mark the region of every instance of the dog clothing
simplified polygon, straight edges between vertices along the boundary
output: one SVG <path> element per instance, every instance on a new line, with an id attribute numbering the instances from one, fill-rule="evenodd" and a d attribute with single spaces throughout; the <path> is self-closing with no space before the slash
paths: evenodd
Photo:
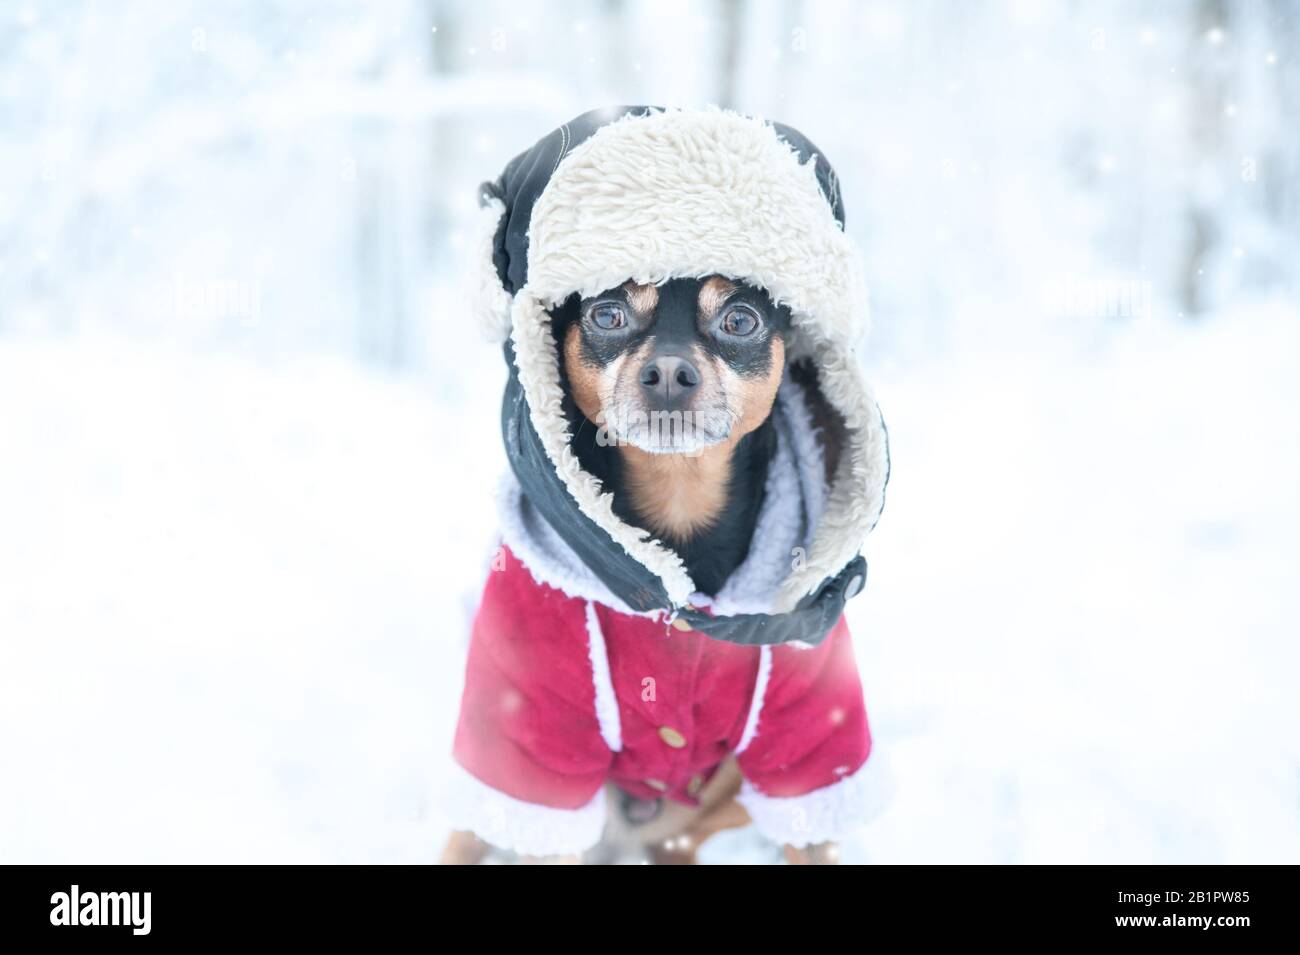
<path id="1" fill-rule="evenodd" d="M 646 616 L 622 613 L 538 583 L 507 547 L 488 580 L 474 626 L 454 752 L 457 763 L 493 794 L 479 793 L 485 811 L 479 835 L 497 844 L 511 829 L 497 794 L 556 813 L 527 812 L 538 833 L 518 833 L 509 841 L 539 839 L 551 851 L 565 843 L 544 831 L 558 822 L 564 830 L 578 830 L 587 806 L 590 828 L 565 848 L 582 850 L 598 840 L 602 786 L 610 781 L 632 796 L 651 800 L 665 796 L 690 805 L 726 755 L 735 753 L 746 785 L 740 799 L 761 829 L 778 841 L 802 845 L 834 837 L 858 815 L 852 802 L 864 795 L 856 779 L 870 753 L 871 739 L 847 626 L 843 619 L 816 648 L 746 646 L 716 640 Z M 501 820 L 491 820 L 493 805 L 500 805 Z"/>

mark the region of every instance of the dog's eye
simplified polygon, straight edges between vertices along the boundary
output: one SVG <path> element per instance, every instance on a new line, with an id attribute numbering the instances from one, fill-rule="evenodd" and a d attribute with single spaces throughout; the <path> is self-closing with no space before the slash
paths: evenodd
<path id="1" fill-rule="evenodd" d="M 721 324 L 722 330 L 729 335 L 740 337 L 745 337 L 754 333 L 760 325 L 760 320 L 756 312 L 747 306 L 737 304 L 729 307 L 722 317 Z"/>
<path id="2" fill-rule="evenodd" d="M 612 303 L 601 303 L 592 307 L 589 312 L 590 321 L 602 330 L 614 330 L 623 328 L 626 324 L 626 316 L 622 307 Z"/>

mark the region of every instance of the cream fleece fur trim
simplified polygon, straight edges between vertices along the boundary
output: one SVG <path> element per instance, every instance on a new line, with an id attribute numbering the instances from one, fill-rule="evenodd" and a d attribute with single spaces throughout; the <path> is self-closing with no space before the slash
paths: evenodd
<path id="1" fill-rule="evenodd" d="M 495 236 L 505 209 L 504 203 L 498 198 L 493 197 L 486 200 L 478 213 L 470 244 L 471 264 L 469 274 L 471 289 L 471 300 L 481 332 L 492 341 L 504 341 L 510 330 L 512 298 L 502 285 L 493 258 Z"/>
<path id="2" fill-rule="evenodd" d="M 603 831 L 606 815 L 606 804 L 603 790 L 595 795 L 589 803 L 577 809 L 562 809 L 521 801 L 487 785 L 457 764 L 453 764 L 448 790 L 448 811 L 454 829 L 472 831 L 484 841 L 497 848 L 531 856 L 545 856 L 579 854 L 597 844 Z"/>
<path id="3" fill-rule="evenodd" d="M 866 536 L 874 527 L 883 509 L 885 489 L 890 464 L 883 418 L 852 352 L 838 352 L 829 346 L 821 346 L 815 355 L 821 389 L 828 402 L 843 416 L 848 429 L 826 508 L 820 519 L 817 534 L 803 566 L 795 570 L 782 586 L 782 602 L 788 610 L 826 578 L 836 573 L 861 550 Z"/>
<path id="4" fill-rule="evenodd" d="M 604 127 L 564 156 L 534 206 L 529 227 L 528 282 L 514 298 L 511 323 L 516 362 L 534 425 L 551 462 L 581 510 L 662 581 L 674 607 L 686 604 L 695 588 L 677 554 L 644 531 L 619 521 L 595 477 L 583 471 L 568 445 L 568 424 L 562 412 L 559 361 L 547 311 L 575 292 L 588 296 L 631 279 L 644 284 L 719 273 L 766 289 L 772 299 L 791 308 L 793 330 L 787 353 L 793 359 L 810 356 L 819 369 L 819 383 L 829 403 L 845 420 L 848 438 L 816 538 L 803 563 L 783 583 L 773 612 L 787 611 L 857 554 L 881 510 L 888 463 L 883 424 L 853 355 L 853 345 L 865 329 L 869 308 L 859 260 L 817 184 L 813 161 L 803 163 L 772 127 L 758 120 L 715 109 L 628 115 Z"/>
<path id="5" fill-rule="evenodd" d="M 585 606 L 585 615 L 589 644 L 589 658 L 592 666 L 596 713 L 601 735 L 611 752 L 617 753 L 622 750 L 621 721 L 616 693 L 613 686 L 606 642 L 599 621 L 595 604 L 589 600 Z"/>
<path id="6" fill-rule="evenodd" d="M 744 752 L 756 736 L 768 684 L 770 680 L 772 665 L 772 647 L 763 645 L 761 649 L 758 673 L 749 711 L 741 738 L 734 751 L 737 756 Z"/>
<path id="7" fill-rule="evenodd" d="M 867 317 L 866 290 L 858 257 L 817 184 L 814 162 L 800 163 L 795 151 L 761 120 L 715 109 L 630 114 L 601 128 L 565 156 L 533 208 L 529 231 L 528 284 L 536 296 L 553 306 L 575 291 L 589 296 L 632 279 L 640 283 L 658 283 L 671 278 L 723 274 L 762 287 L 777 303 L 790 305 L 798 331 L 808 330 L 811 339 L 849 346 L 862 335 Z"/>
<path id="8" fill-rule="evenodd" d="M 852 830 L 876 817 L 892 799 L 893 787 L 891 775 L 879 755 L 874 753 L 855 773 L 825 787 L 800 796 L 788 797 L 772 797 L 764 795 L 747 782 L 743 783 L 737 799 L 749 814 L 756 828 L 764 835 L 776 843 L 800 847 L 831 841 L 840 841 Z"/>

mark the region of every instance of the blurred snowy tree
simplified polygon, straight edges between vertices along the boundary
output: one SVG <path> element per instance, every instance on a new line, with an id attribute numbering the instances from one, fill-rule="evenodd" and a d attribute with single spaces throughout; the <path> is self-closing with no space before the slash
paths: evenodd
<path id="1" fill-rule="evenodd" d="M 477 185 L 538 136 L 582 110 L 611 103 L 723 104 L 797 124 L 840 168 L 852 234 L 863 243 L 875 296 L 876 354 L 916 360 L 990 335 L 1010 338 L 1060 326 L 1063 316 L 1043 307 L 1043 289 L 1146 282 L 1157 310 L 1195 314 L 1256 292 L 1295 290 L 1300 248 L 1300 145 L 1291 127 L 1300 107 L 1300 36 L 1294 4 L 1072 2 L 1023 0 L 997 6 L 954 2 L 595 0 L 539 3 L 388 0 L 366 4 L 146 2 L 109 6 L 89 1 L 22 4 L 0 34 L 0 334 L 113 331 L 273 356 L 316 351 L 347 354 L 389 369 L 442 367 L 447 334 L 461 335 L 463 308 L 456 292 Z M 1066 314 L 1100 330 L 1114 315 Z"/>

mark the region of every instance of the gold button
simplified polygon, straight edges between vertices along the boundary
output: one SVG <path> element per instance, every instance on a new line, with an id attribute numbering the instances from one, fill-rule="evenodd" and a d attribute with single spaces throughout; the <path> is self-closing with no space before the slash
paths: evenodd
<path id="1" fill-rule="evenodd" d="M 666 783 L 662 781 L 654 779 L 643 779 L 644 784 L 650 788 L 659 792 L 666 792 L 668 788 Z"/>
<path id="2" fill-rule="evenodd" d="M 677 617 L 672 620 L 672 626 L 679 631 L 687 632 L 693 630 L 691 625 L 685 618 Z"/>
<path id="3" fill-rule="evenodd" d="M 680 732 L 671 727 L 663 726 L 658 729 L 658 734 L 663 742 L 669 746 L 678 749 L 683 748 L 686 744 L 686 739 Z"/>

